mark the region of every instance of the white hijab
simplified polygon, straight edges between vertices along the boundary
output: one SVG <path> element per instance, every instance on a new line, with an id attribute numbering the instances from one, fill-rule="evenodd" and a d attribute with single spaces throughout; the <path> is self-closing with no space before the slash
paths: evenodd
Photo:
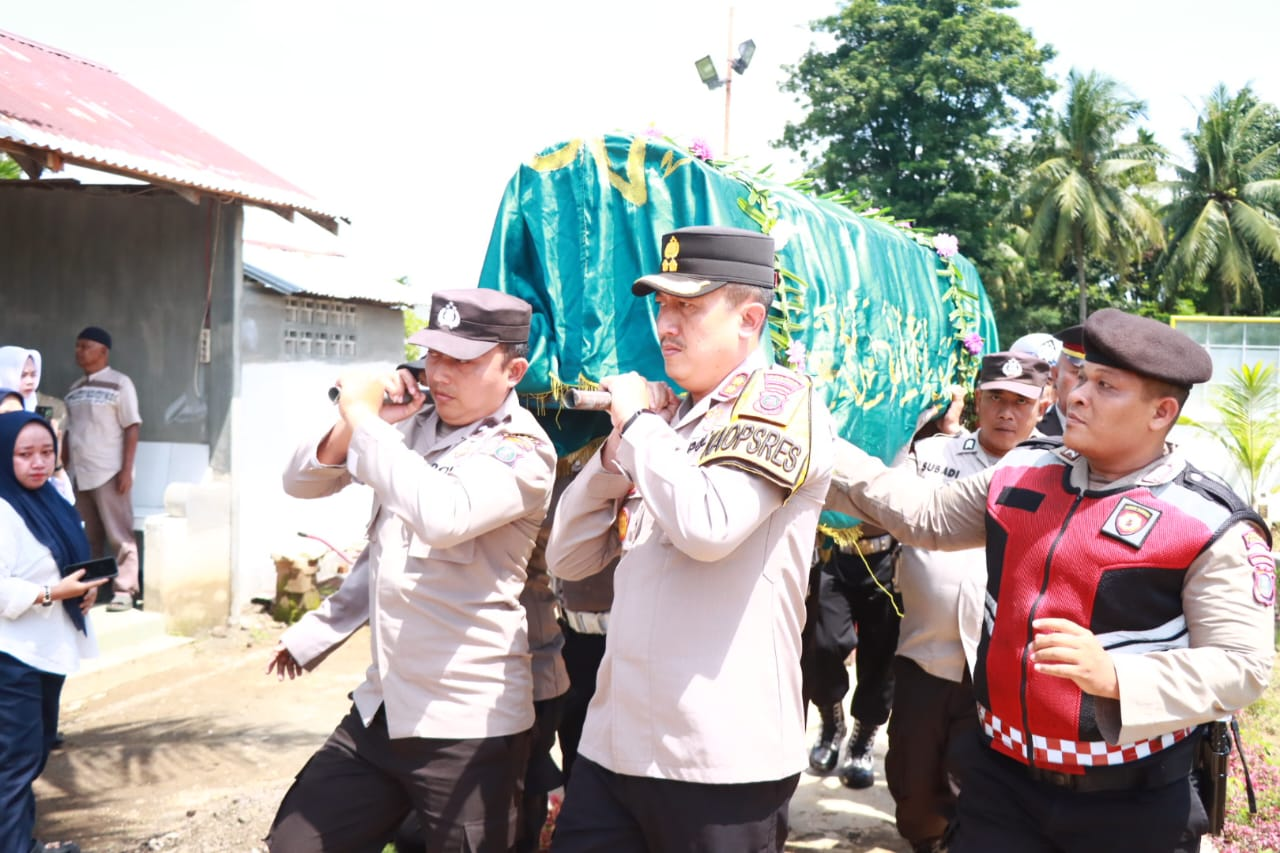
<path id="1" fill-rule="evenodd" d="M 32 359 L 36 374 L 36 386 L 29 395 L 24 396 L 24 407 L 26 411 L 34 411 L 36 407 L 37 395 L 42 369 L 42 358 L 38 351 L 16 346 L 0 346 L 0 387 L 9 388 L 17 391 L 21 382 L 21 376 L 28 359 Z"/>

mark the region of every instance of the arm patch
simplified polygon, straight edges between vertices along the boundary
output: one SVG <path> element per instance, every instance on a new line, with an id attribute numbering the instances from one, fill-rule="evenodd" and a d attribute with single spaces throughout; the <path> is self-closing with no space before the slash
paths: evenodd
<path id="1" fill-rule="evenodd" d="M 782 487 L 790 498 L 803 484 L 807 476 L 811 446 L 812 384 L 808 378 L 777 367 L 759 369 L 752 374 L 734 405 L 727 423 L 712 430 L 700 452 L 699 465 L 726 464 L 762 477 Z"/>

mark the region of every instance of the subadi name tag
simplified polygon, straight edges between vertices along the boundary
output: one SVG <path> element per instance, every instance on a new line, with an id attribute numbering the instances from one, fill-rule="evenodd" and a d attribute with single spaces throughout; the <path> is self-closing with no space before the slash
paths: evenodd
<path id="1" fill-rule="evenodd" d="M 711 431 L 701 449 L 699 465 L 726 464 L 760 475 L 785 489 L 790 497 L 803 485 L 808 471 L 811 440 L 811 411 L 812 389 L 809 378 L 775 367 L 754 371 L 734 404 L 728 422 Z"/>

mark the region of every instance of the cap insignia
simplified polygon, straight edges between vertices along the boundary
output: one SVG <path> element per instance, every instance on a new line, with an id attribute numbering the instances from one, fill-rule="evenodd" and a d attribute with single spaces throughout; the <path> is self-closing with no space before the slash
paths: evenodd
<path id="1" fill-rule="evenodd" d="M 436 321 L 438 327 L 447 331 L 451 331 L 459 326 L 461 322 L 460 314 L 454 303 L 450 301 L 438 311 Z"/>
<path id="2" fill-rule="evenodd" d="M 1016 358 L 1010 358 L 1004 362 L 1000 370 L 1004 376 L 1011 379 L 1023 375 L 1023 366 Z"/>
<path id="3" fill-rule="evenodd" d="M 663 260 L 661 266 L 662 272 L 678 272 L 678 266 L 677 260 L 680 248 L 678 239 L 673 236 L 667 241 L 663 249 Z"/>

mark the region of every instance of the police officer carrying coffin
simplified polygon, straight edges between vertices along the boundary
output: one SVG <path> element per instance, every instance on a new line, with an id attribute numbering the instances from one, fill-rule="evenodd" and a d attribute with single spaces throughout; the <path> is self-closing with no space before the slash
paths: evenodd
<path id="1" fill-rule="evenodd" d="M 828 490 L 832 452 L 832 421 L 805 377 L 771 364 L 760 344 L 776 282 L 771 239 L 757 231 L 697 226 L 663 236 L 662 273 L 641 277 L 632 288 L 637 296 L 657 292 L 657 331 L 668 376 L 689 393 L 682 401 L 665 385 L 631 374 L 607 378 L 614 432 L 563 494 L 546 555 L 552 573 L 571 580 L 596 572 L 620 551 L 606 649 L 553 845 L 555 852 L 693 850 L 729 853 L 782 849 L 787 833 L 787 806 L 806 760 L 799 660 L 805 588 L 816 525 Z"/>
<path id="2" fill-rule="evenodd" d="M 1106 308 L 1089 317 L 1083 329 L 1085 360 L 1078 383 L 1068 396 L 1065 446 L 1029 443 L 1009 453 L 998 467 L 936 488 L 885 467 L 852 445 L 840 444 L 832 498 L 841 511 L 875 519 L 908 543 L 936 549 L 986 546 L 988 570 L 986 610 L 972 677 L 985 746 L 966 770 L 952 853 L 979 851 L 1196 851 L 1208 821 L 1191 779 L 1203 725 L 1249 704 L 1265 690 L 1272 668 L 1275 573 L 1266 526 L 1229 489 L 1196 470 L 1166 439 L 1193 384 L 1209 380 L 1213 365 L 1204 350 L 1182 334 L 1155 321 Z"/>
<path id="3" fill-rule="evenodd" d="M 555 449 L 532 415 L 519 405 L 514 388 L 525 373 L 531 307 L 525 301 L 494 291 L 476 289 L 433 293 L 428 327 L 410 339 L 428 349 L 422 373 L 431 394 L 428 400 L 407 368 L 386 377 L 352 374 L 342 377 L 339 420 L 323 437 L 300 445 L 284 476 L 286 492 L 301 499 L 327 496 L 358 480 L 372 488 L 375 498 L 367 546 L 339 591 L 286 631 L 268 667 L 284 677 L 312 668 L 366 622 L 370 627 L 372 660 L 364 682 L 354 692 L 352 710 L 302 770 L 282 801 L 268 838 L 271 851 L 376 850 L 411 811 L 419 817 L 428 851 L 505 853 L 512 845 L 519 785 L 524 774 L 534 710 L 526 616 L 518 601 L 526 580 L 525 567 L 549 502 L 555 470 Z"/>

